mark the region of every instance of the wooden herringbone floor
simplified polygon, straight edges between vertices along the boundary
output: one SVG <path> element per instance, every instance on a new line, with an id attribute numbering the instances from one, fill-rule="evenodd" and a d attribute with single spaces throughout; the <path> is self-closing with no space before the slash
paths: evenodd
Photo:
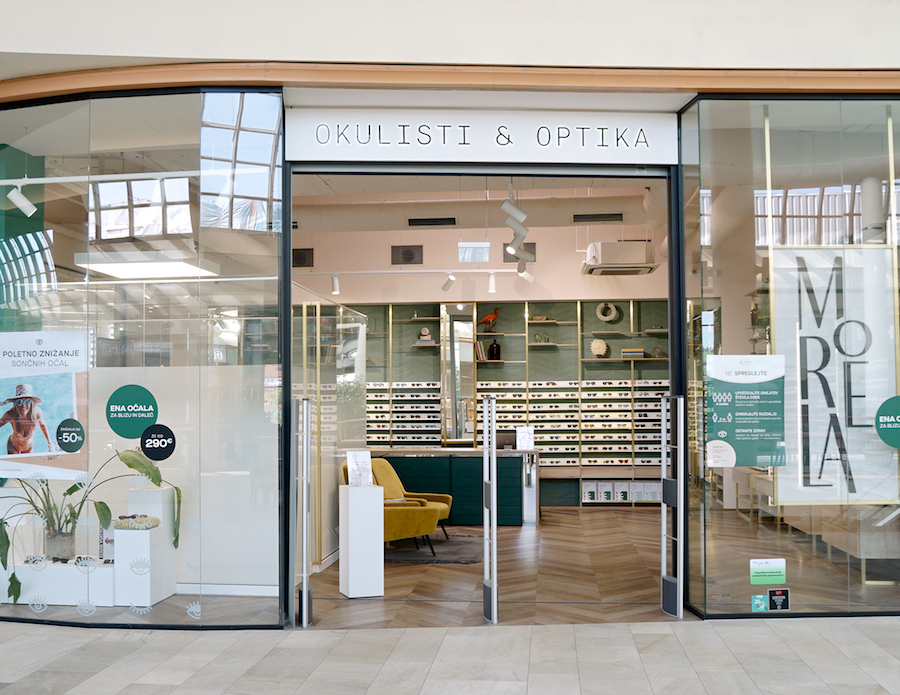
<path id="1" fill-rule="evenodd" d="M 542 526 L 500 527 L 499 534 L 498 566 L 500 623 L 533 625 L 613 622 L 661 621 L 670 619 L 659 609 L 659 509 L 543 508 Z M 346 628 L 458 626 L 482 625 L 482 565 L 435 564 L 431 565 L 385 564 L 385 599 L 345 599 L 338 591 L 338 565 L 333 565 L 313 578 L 315 627 L 327 629 Z M 481 534 L 480 526 L 450 529 L 451 534 Z"/>

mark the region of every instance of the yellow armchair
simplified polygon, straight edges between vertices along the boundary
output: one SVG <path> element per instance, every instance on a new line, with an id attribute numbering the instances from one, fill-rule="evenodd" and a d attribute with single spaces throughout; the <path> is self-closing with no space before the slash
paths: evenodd
<path id="1" fill-rule="evenodd" d="M 424 506 L 438 511 L 438 522 L 446 538 L 450 539 L 442 522 L 449 517 L 452 504 L 452 496 L 448 494 L 410 492 L 406 491 L 399 477 L 388 460 L 382 458 L 372 458 L 373 474 L 376 484 L 383 487 L 385 499 L 400 499 L 409 501 L 416 500 L 422 501 Z"/>
<path id="2" fill-rule="evenodd" d="M 434 556 L 435 553 L 429 537 L 435 531 L 438 523 L 439 509 L 429 506 L 425 500 L 415 499 L 406 500 L 402 497 L 394 498 L 389 497 L 386 488 L 384 507 L 384 542 L 399 540 L 410 538 L 424 537 Z M 348 476 L 346 463 L 341 467 L 341 484 L 347 484 Z M 381 484 L 376 477 L 376 484 Z"/>

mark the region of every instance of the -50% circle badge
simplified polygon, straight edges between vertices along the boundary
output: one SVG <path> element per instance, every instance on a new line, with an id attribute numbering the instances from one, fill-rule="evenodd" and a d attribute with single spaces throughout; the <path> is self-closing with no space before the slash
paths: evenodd
<path id="1" fill-rule="evenodd" d="M 156 424 L 148 427 L 144 430 L 141 436 L 140 441 L 141 450 L 147 458 L 156 461 L 161 461 L 170 457 L 174 451 L 175 447 L 175 436 L 171 429 L 161 424 Z"/>

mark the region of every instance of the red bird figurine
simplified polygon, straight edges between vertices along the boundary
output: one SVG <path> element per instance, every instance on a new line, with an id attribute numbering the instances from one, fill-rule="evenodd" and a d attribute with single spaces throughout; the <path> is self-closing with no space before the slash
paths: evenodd
<path id="1" fill-rule="evenodd" d="M 479 325 L 483 323 L 488 324 L 484 332 L 493 332 L 493 328 L 499 314 L 499 308 L 495 308 L 493 313 L 487 315 L 481 319 L 478 323 Z"/>

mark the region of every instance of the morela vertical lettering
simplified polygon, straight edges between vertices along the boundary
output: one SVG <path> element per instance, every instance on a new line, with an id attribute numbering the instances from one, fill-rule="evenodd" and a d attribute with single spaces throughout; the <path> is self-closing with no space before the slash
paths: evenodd
<path id="1" fill-rule="evenodd" d="M 800 483 L 804 487 L 832 487 L 832 483 L 822 480 L 827 462 L 837 461 L 849 494 L 856 493 L 856 485 L 844 434 L 850 428 L 873 427 L 854 413 L 865 399 L 865 380 L 856 376 L 868 362 L 865 357 L 872 346 L 872 331 L 864 322 L 845 317 L 845 283 L 843 259 L 835 256 L 826 285 L 817 287 L 804 256 L 797 254 L 796 261 L 800 407 L 802 450 Z M 834 370 L 832 362 L 840 359 L 842 355 L 843 407 L 839 407 L 827 373 Z M 810 423 L 813 416 L 818 423 L 823 405 L 827 423 L 824 440 L 813 438 Z"/>

